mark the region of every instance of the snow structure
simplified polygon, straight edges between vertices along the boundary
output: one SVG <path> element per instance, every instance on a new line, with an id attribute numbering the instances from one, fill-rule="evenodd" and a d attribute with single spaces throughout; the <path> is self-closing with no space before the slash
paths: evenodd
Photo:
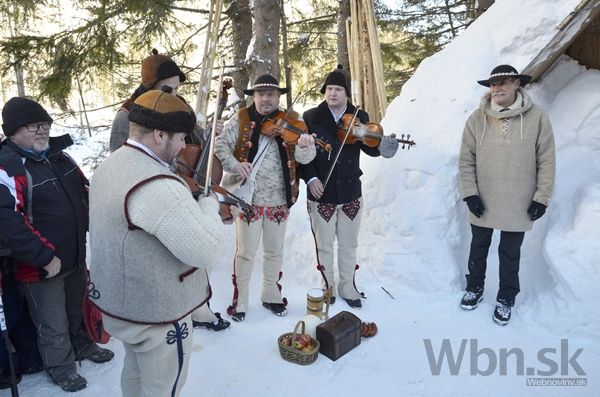
<path id="1" fill-rule="evenodd" d="M 562 54 L 596 11 L 598 0 L 500 0 L 440 53 L 425 60 L 389 107 L 382 123 L 386 133 L 410 133 L 417 146 L 388 160 L 363 156 L 365 210 L 360 238 L 357 286 L 368 295 L 362 310 L 353 312 L 365 321 L 376 321 L 380 332 L 334 363 L 321 355 L 313 365 L 302 367 L 281 360 L 276 345 L 277 336 L 290 331 L 305 314 L 306 291 L 320 284 L 302 184 L 300 202 L 293 207 L 288 226 L 282 283 L 289 302 L 287 317 L 277 318 L 259 306 L 261 261 L 259 253 L 251 285 L 251 301 L 246 321 L 220 333 L 198 330 L 194 332 L 194 351 L 183 396 L 253 396 L 458 396 L 600 396 L 600 315 L 598 286 L 600 282 L 600 156 L 600 70 L 586 68 Z M 504 62 L 532 72 L 537 81 L 526 87 L 533 100 L 548 112 L 554 127 L 557 152 L 556 191 L 546 214 L 526 233 L 521 262 L 521 289 L 510 324 L 504 328 L 493 323 L 492 314 L 498 281 L 497 232 L 490 250 L 484 302 L 473 312 L 462 311 L 458 304 L 464 288 L 470 232 L 466 206 L 459 197 L 457 164 L 463 125 L 486 90 L 475 81 L 487 77 L 493 67 Z M 109 345 L 118 355 L 112 363 L 98 366 L 85 361 L 79 369 L 90 383 L 78 396 L 120 396 L 119 378 L 124 352 L 119 342 L 112 339 Z M 231 299 L 231 267 L 235 237 L 232 227 L 229 241 L 211 271 L 212 310 L 224 312 Z M 48 382 L 43 374 L 23 377 L 21 396 L 66 396 Z M 527 383 L 531 369 L 541 380 L 570 378 L 587 379 L 587 386 L 528 387 Z M 452 347 L 454 359 L 462 358 L 453 375 L 447 361 L 439 361 L 442 343 Z M 500 358 L 503 348 L 522 351 L 525 368 L 519 369 L 517 352 L 510 356 L 504 369 Z M 547 376 L 534 370 L 553 371 L 538 357 L 543 348 L 559 371 Z M 332 314 L 349 309 L 341 300 L 332 307 Z M 577 374 L 573 364 L 579 365 L 586 375 Z M 566 27 L 558 28 L 566 18 L 570 20 Z"/>

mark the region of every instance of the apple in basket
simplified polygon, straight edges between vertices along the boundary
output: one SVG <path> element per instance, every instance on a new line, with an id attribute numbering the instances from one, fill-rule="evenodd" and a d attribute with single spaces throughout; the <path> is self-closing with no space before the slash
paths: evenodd
<path id="1" fill-rule="evenodd" d="M 297 337 L 297 338 L 294 343 L 294 347 L 299 350 L 308 351 L 312 350 L 312 338 L 307 334 L 302 334 Z"/>

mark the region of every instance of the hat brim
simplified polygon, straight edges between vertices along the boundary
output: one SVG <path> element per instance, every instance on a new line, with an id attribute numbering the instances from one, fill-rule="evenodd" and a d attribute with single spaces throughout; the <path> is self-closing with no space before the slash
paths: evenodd
<path id="1" fill-rule="evenodd" d="M 505 79 L 510 77 L 511 78 L 519 79 L 521 83 L 521 87 L 525 86 L 527 84 L 531 81 L 532 77 L 528 75 L 524 75 L 520 74 L 521 75 L 504 76 L 500 76 L 492 78 L 485 80 L 478 80 L 477 82 L 481 85 L 486 87 L 490 87 L 491 84 L 495 82 L 501 81 Z"/>
<path id="2" fill-rule="evenodd" d="M 284 87 L 285 88 L 273 87 L 265 87 L 263 88 L 251 89 L 247 89 L 243 90 L 243 93 L 248 96 L 253 96 L 256 91 L 265 91 L 273 89 L 275 89 L 279 90 L 280 94 L 286 94 L 289 90 L 288 88 Z"/>

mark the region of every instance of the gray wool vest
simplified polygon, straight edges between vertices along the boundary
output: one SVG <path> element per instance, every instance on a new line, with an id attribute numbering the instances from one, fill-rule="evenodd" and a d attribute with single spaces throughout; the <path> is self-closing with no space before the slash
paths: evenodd
<path id="1" fill-rule="evenodd" d="M 178 178 L 166 168 L 148 155 L 139 150 L 124 146 L 112 154 L 98 167 L 93 176 L 90 188 L 90 241 L 91 251 L 90 278 L 96 289 L 90 295 L 91 301 L 104 313 L 112 317 L 136 323 L 149 324 L 163 324 L 179 320 L 200 306 L 210 298 L 211 292 L 205 269 L 190 267 L 179 260 L 154 236 L 138 228 L 131 230 L 126 217 L 128 193 L 135 187 L 155 178 Z"/>

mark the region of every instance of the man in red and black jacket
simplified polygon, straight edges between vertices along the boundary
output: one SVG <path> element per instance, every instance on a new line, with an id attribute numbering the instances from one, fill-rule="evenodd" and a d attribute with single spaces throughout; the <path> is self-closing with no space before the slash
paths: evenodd
<path id="1" fill-rule="evenodd" d="M 75 391 L 86 387 L 87 381 L 76 372 L 74 360 L 89 359 L 96 362 L 109 361 L 113 356 L 111 351 L 100 348 L 89 339 L 82 326 L 82 302 L 85 291 L 86 274 L 86 234 L 88 227 L 88 181 L 75 163 L 63 150 L 73 143 L 68 135 L 50 138 L 49 133 L 53 120 L 40 104 L 26 98 L 16 97 L 9 100 L 2 110 L 3 130 L 8 139 L 3 140 L 0 156 L 0 238 L 12 252 L 11 256 L 16 263 L 15 279 L 22 283 L 31 316 L 38 331 L 38 345 L 50 380 L 66 391 Z"/>

